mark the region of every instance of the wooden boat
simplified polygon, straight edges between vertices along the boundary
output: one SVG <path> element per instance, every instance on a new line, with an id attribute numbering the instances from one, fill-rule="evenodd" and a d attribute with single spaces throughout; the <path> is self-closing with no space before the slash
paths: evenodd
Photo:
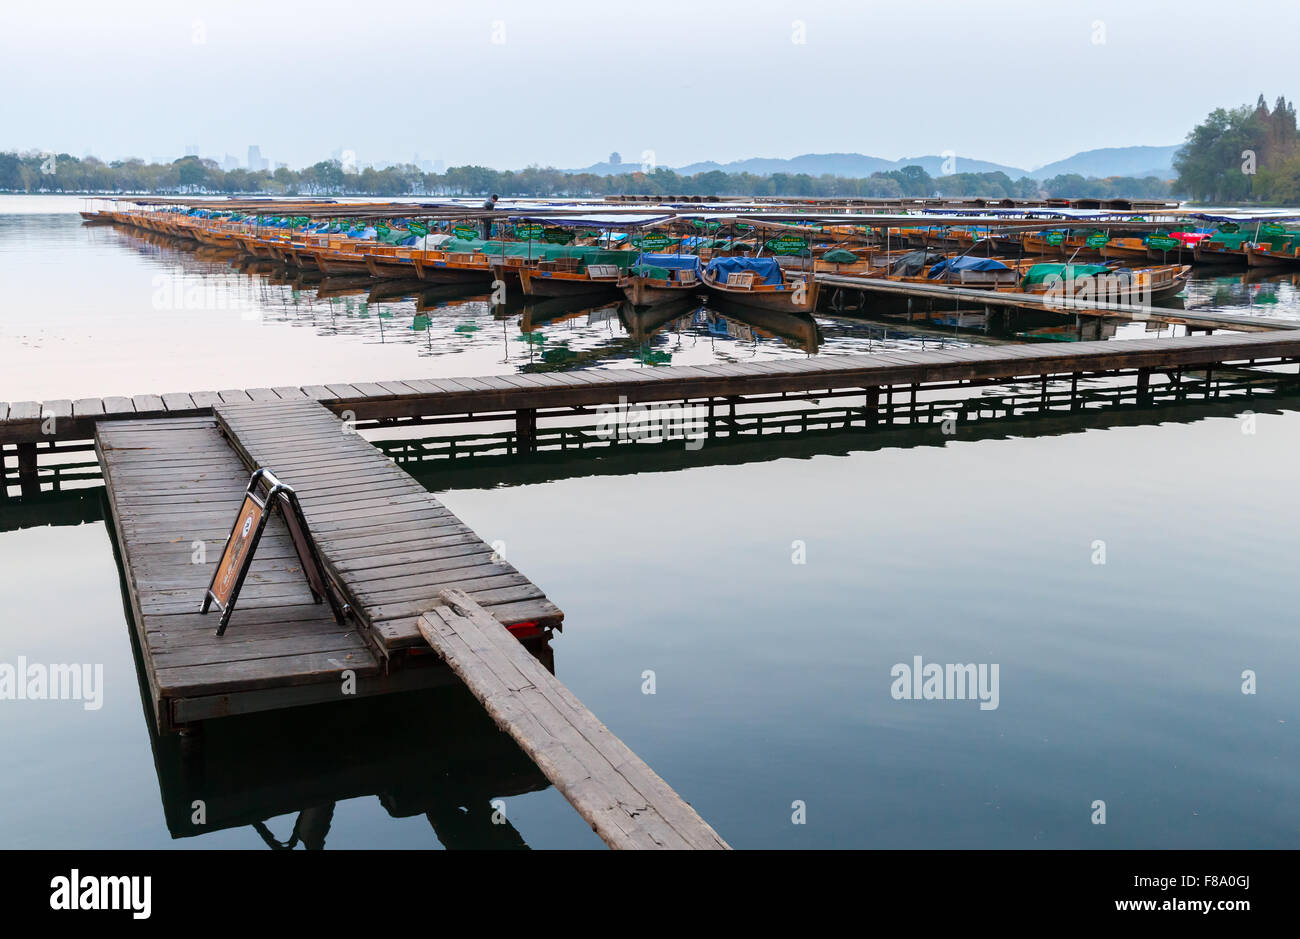
<path id="1" fill-rule="evenodd" d="M 641 254 L 636 264 L 619 278 L 618 285 L 629 302 L 636 306 L 645 307 L 668 303 L 703 292 L 699 277 L 700 267 L 699 258 L 693 255 L 653 254 Z"/>
<path id="2" fill-rule="evenodd" d="M 1293 240 L 1276 243 L 1264 242 L 1247 242 L 1244 247 L 1248 266 L 1254 268 L 1276 268 L 1300 266 L 1300 244 Z"/>
<path id="3" fill-rule="evenodd" d="M 787 276 L 774 258 L 732 258 L 713 259 L 703 270 L 701 278 L 711 300 L 776 311 L 811 313 L 815 310 L 818 291 L 818 282 L 806 274 L 794 274 Z"/>
<path id="4" fill-rule="evenodd" d="M 1215 232 L 1197 243 L 1193 250 L 1193 258 L 1198 263 L 1236 264 L 1240 265 L 1247 264 L 1245 248 L 1248 238 L 1237 232 Z"/>
<path id="5" fill-rule="evenodd" d="M 1054 295 L 1098 302 L 1130 303 L 1172 297 L 1184 289 L 1192 271 L 1192 265 L 1162 265 L 1133 269 L 1109 265 L 1048 263 L 1031 265 L 1017 288 L 1025 293 Z"/>

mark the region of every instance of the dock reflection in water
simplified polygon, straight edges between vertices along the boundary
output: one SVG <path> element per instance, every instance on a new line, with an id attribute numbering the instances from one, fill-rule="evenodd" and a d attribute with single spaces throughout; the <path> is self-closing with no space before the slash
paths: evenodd
<path id="1" fill-rule="evenodd" d="M 374 795 L 393 820 L 424 815 L 437 839 L 446 848 L 527 848 L 525 841 L 492 800 L 547 789 L 549 782 L 463 688 L 447 688 L 208 721 L 196 736 L 151 736 L 167 829 L 173 838 L 195 837 L 226 829 L 251 826 L 270 848 L 325 848 L 336 803 Z M 296 819 L 287 826 L 284 815 Z"/>

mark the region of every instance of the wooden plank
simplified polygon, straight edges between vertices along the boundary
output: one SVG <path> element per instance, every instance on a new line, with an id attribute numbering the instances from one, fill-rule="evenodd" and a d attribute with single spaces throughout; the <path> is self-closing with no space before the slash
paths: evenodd
<path id="1" fill-rule="evenodd" d="M 182 411 L 191 410 L 196 407 L 194 400 L 190 394 L 182 393 L 166 393 L 161 396 L 163 401 L 164 406 L 169 412 L 174 411 Z"/>
<path id="2" fill-rule="evenodd" d="M 146 395 L 134 395 L 133 402 L 137 413 L 160 413 L 165 412 L 166 408 L 161 397 L 156 395 Z"/>
<path id="3" fill-rule="evenodd" d="M 616 849 L 655 848 L 727 849 L 729 845 L 690 806 L 621 741 L 499 623 L 462 590 L 442 590 L 441 604 L 419 618 L 420 634 L 451 668 L 502 729 L 506 731 L 608 845 Z"/>

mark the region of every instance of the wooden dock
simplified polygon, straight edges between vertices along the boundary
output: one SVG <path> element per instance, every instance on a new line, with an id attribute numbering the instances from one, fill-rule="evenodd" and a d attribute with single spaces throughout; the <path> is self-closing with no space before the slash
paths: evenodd
<path id="1" fill-rule="evenodd" d="M 344 671 L 354 673 L 358 695 L 447 683 L 446 670 L 420 670 L 386 678 L 358 627 L 337 625 L 327 607 L 313 602 L 282 519 L 273 515 L 254 561 L 229 633 L 221 639 L 214 638 L 215 617 L 199 615 L 199 604 L 240 504 L 249 472 L 222 436 L 213 417 L 111 422 L 100 427 L 97 445 L 141 655 L 157 726 L 162 733 L 198 721 L 229 715 L 338 700 Z"/>
<path id="2" fill-rule="evenodd" d="M 726 844 L 690 806 L 583 706 L 520 641 L 545 639 L 563 618 L 559 609 L 428 492 L 324 406 L 308 398 L 217 404 L 213 416 L 102 422 L 96 436 L 142 662 L 160 733 L 227 715 L 285 708 L 445 684 L 459 678 L 608 845 L 617 848 L 727 848 Z M 273 512 L 225 636 L 214 637 L 215 617 L 198 614 L 198 605 L 237 511 L 250 470 L 264 466 L 294 488 L 329 579 L 347 604 L 348 623 L 336 623 L 327 604 L 314 603 L 283 520 Z"/>

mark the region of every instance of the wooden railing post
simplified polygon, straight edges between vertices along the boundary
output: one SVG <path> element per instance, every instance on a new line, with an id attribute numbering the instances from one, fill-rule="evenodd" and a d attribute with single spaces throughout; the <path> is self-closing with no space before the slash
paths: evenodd
<path id="1" fill-rule="evenodd" d="M 22 495 L 27 496 L 38 495 L 40 491 L 37 464 L 37 445 L 33 442 L 17 444 L 19 481 Z"/>

